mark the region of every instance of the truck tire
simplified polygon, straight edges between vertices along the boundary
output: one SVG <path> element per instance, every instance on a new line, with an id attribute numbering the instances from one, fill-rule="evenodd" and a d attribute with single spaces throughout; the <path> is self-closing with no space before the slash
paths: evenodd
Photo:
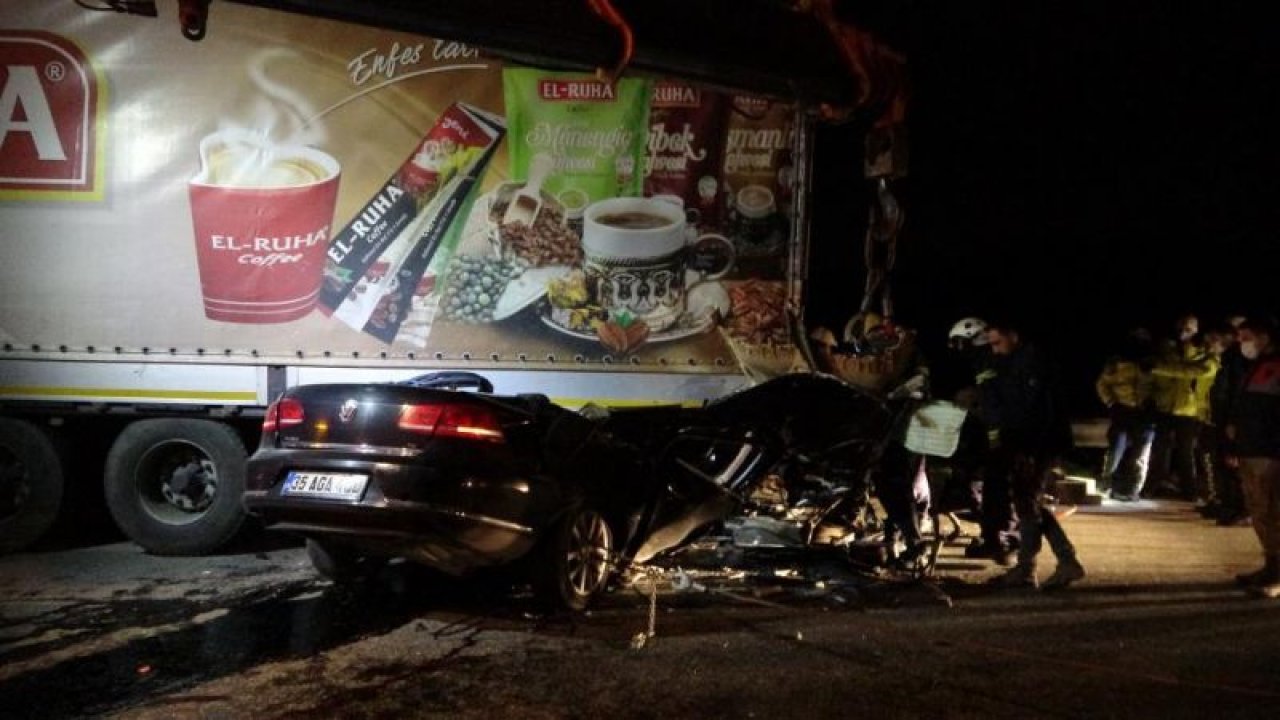
<path id="1" fill-rule="evenodd" d="M 125 535 L 149 552 L 158 555 L 199 555 L 213 552 L 229 542 L 244 524 L 246 514 L 241 504 L 245 481 L 247 452 L 235 429 L 220 422 L 190 419 L 154 419 L 134 422 L 121 432 L 108 453 L 105 466 L 105 497 L 112 516 Z"/>
<path id="2" fill-rule="evenodd" d="M 61 461 L 52 441 L 40 428 L 26 421 L 4 418 L 0 418 L 0 554 L 17 551 L 35 541 L 48 530 L 56 518 L 62 502 L 64 479 Z"/>

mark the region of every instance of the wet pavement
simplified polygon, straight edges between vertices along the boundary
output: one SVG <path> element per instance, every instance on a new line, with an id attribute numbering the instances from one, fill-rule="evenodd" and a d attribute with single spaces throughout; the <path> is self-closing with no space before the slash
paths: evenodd
<path id="1" fill-rule="evenodd" d="M 676 592 L 668 576 L 659 584 L 653 637 L 636 650 L 636 637 L 650 627 L 646 580 L 608 596 L 596 609 L 580 617 L 545 616 L 517 589 L 486 581 L 460 586 L 405 567 L 393 567 L 367 587 L 347 591 L 316 578 L 300 547 L 267 538 L 231 553 L 208 558 L 158 558 L 121 541 L 0 557 L 0 717 L 249 718 L 376 717 L 921 717 L 1275 717 L 1280 691 L 1280 602 L 1255 600 L 1233 587 L 1231 576 L 1255 565 L 1256 546 L 1250 529 L 1217 527 L 1198 518 L 1185 503 L 1145 503 L 1083 508 L 1065 523 L 1091 575 L 1067 591 L 999 590 L 983 584 L 998 568 L 963 557 L 960 544 L 944 548 L 936 579 L 831 577 L 820 585 L 800 573 L 748 583 L 714 573 L 691 573 Z"/>

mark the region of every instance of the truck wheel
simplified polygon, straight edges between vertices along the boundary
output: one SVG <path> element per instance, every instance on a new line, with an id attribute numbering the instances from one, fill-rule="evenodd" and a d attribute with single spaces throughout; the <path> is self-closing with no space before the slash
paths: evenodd
<path id="1" fill-rule="evenodd" d="M 247 453 L 241 439 L 231 427 L 214 421 L 186 419 L 156 419 L 135 422 L 124 429 L 113 444 L 107 456 L 105 470 L 105 496 L 110 513 L 126 535 L 149 552 L 159 555 L 198 555 L 215 551 L 236 536 L 246 517 L 241 502 L 245 482 Z"/>
<path id="2" fill-rule="evenodd" d="M 56 519 L 62 499 L 64 482 L 61 461 L 51 440 L 40 428 L 26 421 L 0 418 L 0 553 L 16 551 L 37 540 Z"/>

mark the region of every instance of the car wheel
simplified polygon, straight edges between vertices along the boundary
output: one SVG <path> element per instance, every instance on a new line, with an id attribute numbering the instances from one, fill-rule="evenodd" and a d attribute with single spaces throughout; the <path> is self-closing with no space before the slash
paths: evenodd
<path id="1" fill-rule="evenodd" d="M 148 551 L 158 555 L 198 555 L 215 551 L 236 536 L 247 516 L 241 504 L 246 474 L 246 449 L 233 428 L 219 422 L 187 419 L 139 420 L 124 429 L 113 444 L 107 456 L 105 472 L 105 497 L 112 516 L 127 536 Z"/>
<path id="2" fill-rule="evenodd" d="M 349 547 L 331 542 L 308 538 L 306 542 L 306 552 L 313 566 L 320 575 L 338 584 L 344 584 L 360 582 L 370 579 L 386 564 L 386 559 L 364 555 Z"/>
<path id="3" fill-rule="evenodd" d="M 26 421 L 0 418 L 0 553 L 19 550 L 39 538 L 52 524 L 57 516 L 63 496 L 64 478 L 59 456 L 50 438 L 36 426 Z"/>
<path id="4" fill-rule="evenodd" d="M 552 608 L 580 611 L 586 608 L 597 594 L 603 590 L 611 577 L 614 567 L 614 534 L 608 522 L 602 514 L 588 506 L 580 506 L 568 512 L 550 530 L 543 543 L 539 560 L 533 568 L 535 589 L 542 600 Z"/>

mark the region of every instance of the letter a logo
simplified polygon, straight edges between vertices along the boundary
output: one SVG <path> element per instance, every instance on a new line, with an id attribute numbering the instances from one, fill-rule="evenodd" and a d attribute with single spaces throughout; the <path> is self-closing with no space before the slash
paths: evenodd
<path id="1" fill-rule="evenodd" d="M 102 186 L 100 82 L 85 54 L 71 41 L 52 33 L 31 31 L 0 31 L 0 199 L 100 199 Z"/>

